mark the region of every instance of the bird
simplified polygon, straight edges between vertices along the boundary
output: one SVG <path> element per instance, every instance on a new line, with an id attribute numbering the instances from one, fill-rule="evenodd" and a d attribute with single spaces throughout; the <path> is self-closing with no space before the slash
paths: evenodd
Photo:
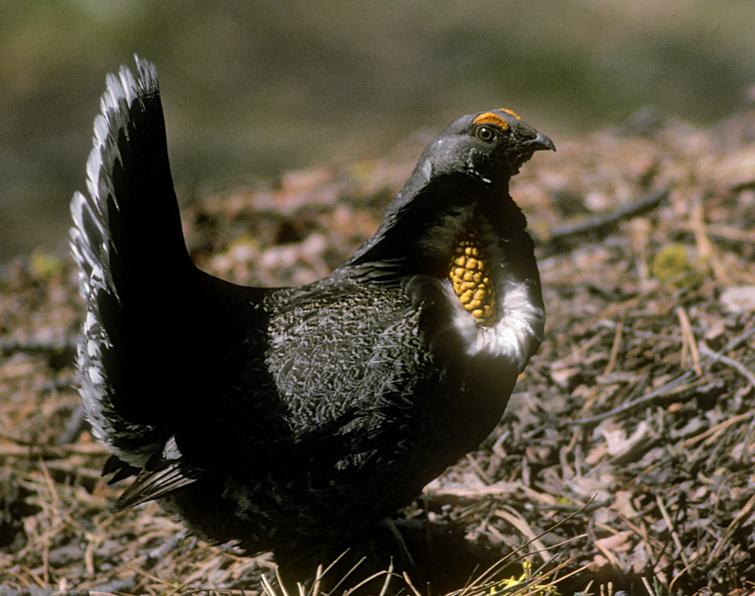
<path id="1" fill-rule="evenodd" d="M 526 230 L 526 218 L 509 194 L 509 181 L 537 150 L 556 150 L 553 142 L 508 108 L 494 108 L 458 117 L 424 149 L 411 176 L 389 205 L 376 232 L 327 277 L 301 287 L 250 287 L 222 280 L 196 267 L 187 249 L 169 162 L 165 122 L 155 64 L 135 55 L 135 68 L 125 66 L 107 76 L 86 168 L 86 190 L 72 195 L 70 245 L 79 273 L 79 290 L 87 307 L 76 355 L 78 387 L 93 436 L 111 451 L 102 473 L 112 482 L 131 479 L 115 505 L 121 509 L 154 500 L 182 518 L 192 532 L 214 543 L 233 541 L 247 552 L 273 551 L 278 556 L 291 556 L 327 545 L 343 546 L 412 502 L 427 484 L 470 451 L 475 450 L 499 422 L 516 381 L 543 340 L 545 315 L 533 241 Z"/>

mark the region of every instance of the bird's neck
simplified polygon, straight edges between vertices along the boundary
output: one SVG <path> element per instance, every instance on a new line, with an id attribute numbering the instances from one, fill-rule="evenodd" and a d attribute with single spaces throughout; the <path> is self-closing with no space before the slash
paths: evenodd
<path id="1" fill-rule="evenodd" d="M 508 194 L 508 180 L 495 188 L 465 175 L 439 177 L 418 189 L 411 180 L 387 209 L 383 223 L 374 236 L 358 250 L 349 262 L 347 266 L 364 265 L 392 262 L 406 267 L 404 273 L 447 274 L 449 259 L 456 257 L 461 245 L 468 246 L 475 242 L 483 243 L 496 237 L 509 234 L 509 230 L 521 231 L 526 224 L 523 216 Z M 474 237 L 478 228 L 491 228 L 490 238 Z"/>
<path id="2" fill-rule="evenodd" d="M 449 307 L 447 322 L 461 338 L 465 355 L 474 359 L 480 357 L 509 363 L 513 370 L 521 371 L 543 339 L 544 313 L 539 280 L 531 239 L 525 230 L 526 221 L 517 206 L 506 196 L 507 201 L 478 202 L 474 208 L 449 216 L 423 238 L 420 252 L 431 257 L 428 262 L 436 263 L 436 277 Z"/>

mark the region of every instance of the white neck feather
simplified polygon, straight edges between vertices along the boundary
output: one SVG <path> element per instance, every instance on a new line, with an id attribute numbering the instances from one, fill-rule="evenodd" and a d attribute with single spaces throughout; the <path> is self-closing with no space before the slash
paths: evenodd
<path id="1" fill-rule="evenodd" d="M 504 358 L 515 365 L 518 372 L 523 371 L 530 357 L 543 338 L 544 324 L 544 310 L 539 306 L 532 293 L 532 289 L 527 283 L 509 278 L 497 283 L 498 297 L 498 317 L 491 326 L 482 326 L 474 316 L 463 308 L 458 298 L 454 293 L 450 281 L 444 282 L 446 293 L 454 311 L 452 324 L 464 341 L 467 355 L 473 357 L 480 354 Z"/>
<path id="2" fill-rule="evenodd" d="M 538 288 L 533 288 L 533 282 L 516 277 L 507 268 L 507 259 L 500 241 L 484 220 L 475 220 L 475 226 L 495 280 L 496 318 L 490 325 L 481 325 L 478 319 L 465 309 L 454 292 L 450 280 L 444 280 L 443 285 L 454 312 L 452 324 L 464 341 L 468 357 L 473 357 L 479 354 L 504 358 L 515 365 L 520 373 L 524 369 L 530 357 L 543 339 L 545 314 L 538 296 Z M 469 225 L 472 216 L 471 212 L 460 212 L 448 216 L 435 239 L 436 246 L 447 252 L 460 231 Z"/>

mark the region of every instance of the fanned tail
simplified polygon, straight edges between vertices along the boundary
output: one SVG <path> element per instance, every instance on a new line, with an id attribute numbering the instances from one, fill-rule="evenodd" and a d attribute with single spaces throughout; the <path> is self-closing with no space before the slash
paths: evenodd
<path id="1" fill-rule="evenodd" d="M 197 275 L 184 244 L 178 207 L 169 166 L 164 122 L 155 65 L 136 57 L 136 76 L 123 65 L 117 75 L 109 74 L 94 125 L 94 145 L 87 162 L 87 193 L 75 192 L 70 205 L 74 224 L 70 231 L 70 246 L 80 271 L 79 291 L 87 303 L 87 312 L 77 358 L 82 398 L 95 436 L 109 445 L 119 458 L 139 467 L 161 448 L 171 431 L 165 427 L 171 400 L 173 362 L 180 355 L 170 350 L 182 341 L 182 308 L 176 306 Z"/>

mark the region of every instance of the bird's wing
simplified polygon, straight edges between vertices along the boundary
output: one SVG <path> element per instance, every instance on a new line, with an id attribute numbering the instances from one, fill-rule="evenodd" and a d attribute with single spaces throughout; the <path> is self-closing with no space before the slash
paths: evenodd
<path id="1" fill-rule="evenodd" d="M 420 326 L 422 312 L 403 289 L 389 285 L 357 283 L 348 279 L 331 278 L 315 289 L 310 296 L 299 295 L 288 304 L 281 305 L 270 321 L 269 335 L 272 348 L 268 354 L 267 367 L 281 399 L 294 443 L 313 432 L 321 437 L 329 433 L 347 432 L 353 417 L 349 413 L 374 412 L 376 422 L 383 413 L 391 411 L 396 403 L 405 403 L 424 384 L 431 384 L 434 368 Z"/>

